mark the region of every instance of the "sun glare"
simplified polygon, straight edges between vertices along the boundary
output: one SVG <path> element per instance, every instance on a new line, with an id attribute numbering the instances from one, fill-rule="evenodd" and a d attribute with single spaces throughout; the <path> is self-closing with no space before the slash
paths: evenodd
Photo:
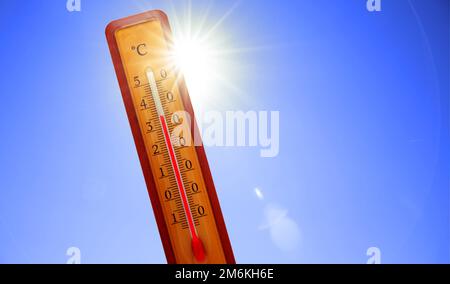
<path id="1" fill-rule="evenodd" d="M 197 39 L 188 37 L 186 38 L 178 39 L 174 40 L 173 57 L 176 65 L 184 76 L 191 98 L 197 105 L 200 98 L 206 99 L 207 94 L 213 86 L 214 77 L 217 71 L 220 67 L 215 64 L 216 60 L 211 49 L 203 42 Z"/>
<path id="2" fill-rule="evenodd" d="M 235 36 L 226 29 L 224 24 L 227 18 L 233 11 L 237 5 L 236 3 L 223 15 L 211 22 L 208 18 L 209 14 L 209 8 L 203 11 L 193 14 L 191 1 L 187 1 L 188 5 L 184 9 L 176 10 L 174 6 L 171 13 L 173 36 L 172 56 L 173 63 L 185 80 L 195 112 L 203 112 L 209 109 L 220 109 L 226 101 L 231 101 L 234 94 L 240 93 L 241 90 L 236 86 L 236 77 L 238 77 L 238 72 L 239 61 L 237 57 L 241 50 L 233 46 L 231 42 L 236 43 Z"/>

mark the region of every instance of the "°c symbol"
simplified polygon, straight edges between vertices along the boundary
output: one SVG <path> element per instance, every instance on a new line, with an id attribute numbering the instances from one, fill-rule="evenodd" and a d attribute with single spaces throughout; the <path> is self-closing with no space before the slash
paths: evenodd
<path id="1" fill-rule="evenodd" d="M 138 55 L 143 56 L 147 55 L 146 45 L 147 44 L 143 43 L 138 45 L 135 47 L 136 46 L 132 46 L 132 50 L 134 51 L 134 50 L 136 51 Z"/>

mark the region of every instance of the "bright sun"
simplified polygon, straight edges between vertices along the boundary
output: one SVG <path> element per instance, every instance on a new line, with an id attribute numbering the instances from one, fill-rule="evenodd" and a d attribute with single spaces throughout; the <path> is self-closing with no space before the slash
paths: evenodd
<path id="1" fill-rule="evenodd" d="M 225 31 L 223 24 L 235 7 L 235 4 L 222 17 L 212 23 L 208 23 L 208 12 L 193 16 L 190 5 L 184 12 L 182 17 L 179 17 L 174 9 L 172 17 L 173 21 L 173 43 L 171 55 L 173 62 L 185 79 L 186 83 L 193 106 L 196 112 L 198 111 L 202 112 L 208 109 L 217 109 L 224 105 L 225 100 L 231 100 L 233 94 L 240 93 L 240 89 L 235 84 L 238 73 L 237 68 L 240 64 L 236 57 L 242 50 L 230 46 L 232 37 L 229 31 Z"/>
<path id="2" fill-rule="evenodd" d="M 173 55 L 175 63 L 184 76 L 191 97 L 194 101 L 198 101 L 199 98 L 205 98 L 205 96 L 211 88 L 212 81 L 214 80 L 215 73 L 219 67 L 214 64 L 216 61 L 211 50 L 204 42 L 191 38 L 184 38 L 174 41 Z"/>

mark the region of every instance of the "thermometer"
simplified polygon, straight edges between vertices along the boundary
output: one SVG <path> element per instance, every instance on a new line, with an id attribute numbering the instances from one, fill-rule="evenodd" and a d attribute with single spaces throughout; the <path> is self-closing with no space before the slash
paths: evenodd
<path id="1" fill-rule="evenodd" d="M 234 257 L 203 146 L 199 143 L 194 143 L 194 133 L 198 133 L 193 110 L 183 78 L 171 57 L 172 44 L 171 33 L 167 17 L 163 12 L 155 10 L 113 21 L 106 27 L 106 35 L 119 84 L 154 213 L 168 263 L 220 263 L 235 263 Z"/>

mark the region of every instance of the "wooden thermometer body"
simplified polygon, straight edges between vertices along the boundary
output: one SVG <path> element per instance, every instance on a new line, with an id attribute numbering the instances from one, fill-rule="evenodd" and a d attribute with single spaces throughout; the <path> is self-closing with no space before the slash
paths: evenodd
<path id="1" fill-rule="evenodd" d="M 154 213 L 168 263 L 235 263 L 234 257 L 203 146 L 199 143 L 194 143 L 195 133 L 198 133 L 193 110 L 183 78 L 171 59 L 172 39 L 167 17 L 163 12 L 155 10 L 132 16 L 111 22 L 106 29 L 106 35 L 119 84 Z"/>

